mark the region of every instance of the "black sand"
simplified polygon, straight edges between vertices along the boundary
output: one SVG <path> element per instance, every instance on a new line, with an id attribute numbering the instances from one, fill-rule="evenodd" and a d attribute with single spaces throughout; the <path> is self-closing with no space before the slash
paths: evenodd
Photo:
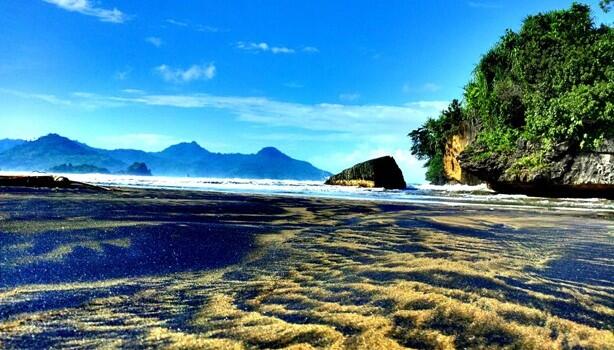
<path id="1" fill-rule="evenodd" d="M 264 348 L 393 348 L 500 347 L 602 348 L 614 344 L 614 238 L 612 215 L 588 213 L 436 206 L 157 190 L 122 190 L 108 191 L 28 189 L 2 189 L 0 195 L 0 348 L 91 347 Z"/>

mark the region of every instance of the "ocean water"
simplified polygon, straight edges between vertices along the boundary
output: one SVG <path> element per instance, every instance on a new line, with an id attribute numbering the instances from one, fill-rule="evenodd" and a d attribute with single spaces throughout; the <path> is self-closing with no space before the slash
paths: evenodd
<path id="1" fill-rule="evenodd" d="M 596 198 L 548 198 L 517 195 L 497 194 L 483 185 L 474 186 L 460 185 L 450 185 L 438 186 L 426 184 L 412 184 L 407 190 L 385 190 L 381 188 L 361 188 L 326 185 L 321 181 L 272 180 L 262 179 L 218 178 L 147 176 L 95 174 L 54 174 L 68 177 L 73 180 L 104 186 L 163 189 L 212 191 L 217 192 L 325 198 L 332 198 L 414 203 L 429 203 L 456 206 L 475 206 L 495 208 L 533 208 L 547 210 L 568 210 L 609 212 L 614 213 L 614 201 Z M 41 173 L 13 172 L 0 172 L 0 175 L 41 175 Z"/>

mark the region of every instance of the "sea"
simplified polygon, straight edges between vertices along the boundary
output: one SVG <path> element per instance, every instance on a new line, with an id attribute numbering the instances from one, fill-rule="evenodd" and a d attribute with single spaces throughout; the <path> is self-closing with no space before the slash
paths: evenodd
<path id="1" fill-rule="evenodd" d="M 499 194 L 491 190 L 485 185 L 470 186 L 466 185 L 450 185 L 410 184 L 406 190 L 386 190 L 382 188 L 363 188 L 325 185 L 323 181 L 308 181 L 261 179 L 148 176 L 97 174 L 52 174 L 67 177 L 72 180 L 103 186 L 156 189 L 192 190 L 244 194 L 271 195 L 318 198 L 333 198 L 351 200 L 362 200 L 388 202 L 436 204 L 451 206 L 471 206 L 488 207 L 492 209 L 527 209 L 579 211 L 614 213 L 614 201 L 600 198 L 555 198 L 531 197 L 524 195 Z M 10 172 L 2 171 L 0 175 L 44 175 L 37 172 Z"/>

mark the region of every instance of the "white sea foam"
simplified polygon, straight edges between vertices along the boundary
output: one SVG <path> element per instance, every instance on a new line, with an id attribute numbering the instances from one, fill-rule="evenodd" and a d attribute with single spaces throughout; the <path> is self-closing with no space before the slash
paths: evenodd
<path id="1" fill-rule="evenodd" d="M 494 193 L 494 191 L 488 188 L 486 184 L 474 185 L 452 184 L 440 185 L 424 184 L 415 185 L 415 187 L 420 190 L 431 191 L 458 192 L 485 192 Z"/>
<path id="2" fill-rule="evenodd" d="M 425 184 L 415 185 L 405 190 L 386 190 L 379 188 L 362 188 L 324 185 L 322 181 L 309 181 L 254 179 L 147 176 L 96 174 L 54 174 L 68 177 L 73 180 L 104 186 L 212 191 L 216 192 L 295 196 L 400 202 L 409 203 L 428 203 L 458 206 L 460 205 L 481 206 L 512 209 L 519 208 L 535 208 L 539 209 L 614 212 L 614 201 L 594 198 L 583 199 L 573 198 L 552 198 L 530 197 L 523 195 L 496 194 L 484 185 L 475 186 L 459 185 L 434 186 Z M 0 172 L 5 175 L 40 175 L 40 173 L 16 172 Z"/>

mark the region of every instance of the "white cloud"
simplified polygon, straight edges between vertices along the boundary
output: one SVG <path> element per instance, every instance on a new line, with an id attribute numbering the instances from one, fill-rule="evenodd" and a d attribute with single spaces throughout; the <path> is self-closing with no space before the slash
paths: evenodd
<path id="1" fill-rule="evenodd" d="M 303 133 L 291 132 L 264 132 L 266 133 L 261 133 L 245 135 L 245 138 L 261 141 L 263 140 L 272 141 L 282 141 L 286 142 L 291 141 L 307 141 L 330 142 L 350 141 L 354 140 L 354 135 L 349 133 L 335 132 L 330 133 L 328 132 Z"/>
<path id="2" fill-rule="evenodd" d="M 161 39 L 162 38 L 150 36 L 152 37 L 148 37 L 144 40 L 147 42 L 158 48 L 162 46 L 163 44 L 163 40 Z"/>
<path id="3" fill-rule="evenodd" d="M 216 33 L 220 32 L 225 31 L 217 27 L 205 25 L 196 25 L 194 29 L 197 31 L 201 32 L 212 33 Z"/>
<path id="4" fill-rule="evenodd" d="M 71 100 L 59 98 L 57 96 L 50 94 L 31 93 L 14 90 L 8 89 L 0 89 L 0 93 L 11 95 L 15 97 L 42 101 L 50 104 L 62 106 L 69 106 L 73 104 Z"/>
<path id="5" fill-rule="evenodd" d="M 166 19 L 165 22 L 169 24 L 176 25 L 174 26 L 187 27 L 188 25 L 188 23 L 186 22 L 180 21 L 173 19 Z"/>
<path id="6" fill-rule="evenodd" d="M 155 71 L 165 80 L 169 82 L 180 83 L 184 83 L 199 80 L 210 80 L 216 75 L 216 66 L 212 63 L 199 65 L 193 65 L 187 69 L 173 68 L 163 64 L 155 68 Z"/>
<path id="7" fill-rule="evenodd" d="M 0 94 L 5 94 L 20 98 L 42 101 L 43 102 L 59 106 L 72 107 L 77 107 L 87 109 L 93 109 L 119 107 L 125 105 L 125 102 L 115 100 L 101 95 L 84 92 L 75 92 L 71 93 L 69 98 L 62 98 L 52 94 L 46 94 L 26 92 L 8 89 L 0 89 Z"/>
<path id="8" fill-rule="evenodd" d="M 431 101 L 417 101 L 405 103 L 404 106 L 411 107 L 411 108 L 430 109 L 439 112 L 444 109 L 449 105 L 449 101 L 442 101 L 435 100 Z"/>
<path id="9" fill-rule="evenodd" d="M 226 32 L 227 30 L 217 27 L 208 25 L 196 24 L 192 24 L 187 21 L 178 20 L 174 19 L 166 19 L 165 22 L 174 26 L 187 28 L 195 31 L 200 32 L 211 33 Z"/>
<path id="10" fill-rule="evenodd" d="M 49 103 L 81 106 L 86 103 L 94 103 L 102 107 L 111 106 L 143 105 L 195 109 L 214 109 L 227 112 L 235 116 L 238 120 L 270 127 L 289 127 L 307 130 L 348 133 L 366 136 L 379 142 L 387 142 L 386 135 L 398 135 L 400 129 L 404 138 L 406 132 L 420 125 L 430 116 L 435 116 L 448 105 L 448 101 L 415 101 L 400 105 L 350 105 L 325 103 L 313 104 L 306 104 L 278 101 L 262 97 L 221 96 L 205 94 L 153 94 L 147 93 L 112 96 L 80 92 L 71 94 L 72 99 L 62 99 L 54 95 L 25 93 L 13 90 L 0 89 L 0 91 L 25 98 L 44 100 Z"/>
<path id="11" fill-rule="evenodd" d="M 125 97 L 106 97 L 110 100 L 127 104 L 137 104 L 183 108 L 191 108 L 216 109 L 228 112 L 236 116 L 241 121 L 273 127 L 289 127 L 310 130 L 336 132 L 345 132 L 370 136 L 382 134 L 398 134 L 399 130 L 403 130 L 403 136 L 412 129 L 419 126 L 428 116 L 435 116 L 447 105 L 447 101 L 420 101 L 408 103 L 404 105 L 349 105 L 324 103 L 318 104 L 305 104 L 277 101 L 261 97 L 249 97 L 219 96 L 204 94 L 176 95 L 168 94 L 148 94 L 143 96 Z"/>
<path id="12" fill-rule="evenodd" d="M 282 46 L 271 46 L 265 42 L 244 42 L 240 41 L 235 44 L 236 48 L 247 51 L 258 52 L 270 52 L 274 54 L 292 54 L 297 51 L 294 49 Z"/>
<path id="13" fill-rule="evenodd" d="M 79 13 L 90 16 L 97 17 L 99 20 L 104 22 L 121 23 L 125 22 L 128 18 L 125 14 L 116 8 L 110 9 L 99 8 L 93 5 L 91 1 L 87 0 L 42 0 L 48 3 L 53 4 L 65 10 Z"/>
<path id="14" fill-rule="evenodd" d="M 112 144 L 114 149 L 126 149 L 126 148 L 143 150 L 148 151 L 159 151 L 167 147 L 180 141 L 174 137 L 155 133 L 129 133 L 131 134 L 112 135 L 108 135 L 97 137 L 93 143 L 94 146 L 99 146 L 106 147 Z"/>
<path id="15" fill-rule="evenodd" d="M 428 92 L 430 93 L 439 91 L 442 87 L 432 82 L 428 82 L 421 85 L 413 85 L 409 83 L 405 83 L 402 87 L 402 91 L 405 93 L 415 93 Z"/>
<path id="16" fill-rule="evenodd" d="M 140 89 L 135 89 L 130 88 L 121 90 L 123 92 L 129 94 L 145 94 L 145 91 Z"/>
<path id="17" fill-rule="evenodd" d="M 271 47 L 271 52 L 275 54 L 281 53 L 284 54 L 288 54 L 295 53 L 295 50 L 290 48 L 284 47 Z"/>
<path id="18" fill-rule="evenodd" d="M 302 48 L 302 51 L 308 53 L 318 53 L 319 51 L 320 50 L 316 47 L 311 46 L 307 46 Z"/>
<path id="19" fill-rule="evenodd" d="M 339 99 L 342 101 L 347 101 L 349 102 L 354 101 L 360 98 L 361 95 L 358 93 L 352 92 L 354 93 L 343 93 L 339 95 Z"/>

